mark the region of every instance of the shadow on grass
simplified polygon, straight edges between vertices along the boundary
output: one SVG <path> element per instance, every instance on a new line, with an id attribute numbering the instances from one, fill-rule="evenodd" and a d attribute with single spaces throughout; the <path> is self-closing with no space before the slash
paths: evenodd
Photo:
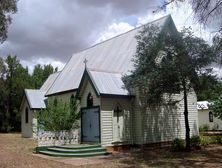
<path id="1" fill-rule="evenodd" d="M 146 149 L 142 152 L 136 152 L 132 153 L 129 157 L 121 159 L 120 163 L 127 167 L 135 166 L 138 167 L 148 166 L 149 167 L 218 167 L 222 165 L 222 146 L 218 145 L 214 146 L 209 146 L 205 148 L 203 147 L 202 149 L 194 151 L 188 152 L 173 152 L 169 150 L 171 149 Z"/>

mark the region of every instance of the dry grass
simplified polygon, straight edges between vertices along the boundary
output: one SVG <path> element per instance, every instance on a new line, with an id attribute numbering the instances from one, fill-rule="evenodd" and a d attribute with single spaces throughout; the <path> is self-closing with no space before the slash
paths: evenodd
<path id="1" fill-rule="evenodd" d="M 117 153 L 107 157 L 81 158 L 67 158 L 51 157 L 33 154 L 32 152 L 34 147 L 36 146 L 35 140 L 22 138 L 20 134 L 0 134 L 0 167 L 6 167 L 4 168 L 13 167 L 25 168 L 27 167 L 36 168 L 61 167 L 65 168 L 80 167 L 88 167 L 93 168 L 108 167 L 106 168 L 115 167 L 126 167 L 130 168 L 137 167 L 177 167 L 202 167 L 200 168 L 209 167 L 222 167 L 222 145 L 213 145 L 203 148 L 199 150 L 188 153 L 186 152 L 174 153 L 167 149 L 146 149 L 142 152 L 138 151 L 138 149 L 127 153 Z"/>

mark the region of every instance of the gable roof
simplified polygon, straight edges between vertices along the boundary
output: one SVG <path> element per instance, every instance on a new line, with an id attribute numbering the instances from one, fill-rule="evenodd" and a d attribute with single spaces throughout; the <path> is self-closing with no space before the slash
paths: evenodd
<path id="1" fill-rule="evenodd" d="M 30 89 L 25 89 L 25 95 L 29 105 L 30 109 L 42 109 L 46 108 L 46 106 L 44 100 L 48 98 L 45 97 L 45 93 L 47 93 L 45 91 Z"/>
<path id="2" fill-rule="evenodd" d="M 78 89 L 85 67 L 84 63 L 84 59 L 87 59 L 87 66 L 89 69 L 93 69 L 97 71 L 110 72 L 121 74 L 121 75 L 128 72 L 133 69 L 133 64 L 132 59 L 136 51 L 137 42 L 135 37 L 138 33 L 145 26 L 141 26 L 132 30 L 100 43 L 80 52 L 73 55 L 58 76 L 53 84 L 49 89 L 45 95 L 48 96 L 64 92 Z M 168 21 L 172 19 L 170 15 L 166 16 L 152 22 L 151 22 L 146 25 L 153 24 L 157 26 L 162 30 Z"/>
<path id="3" fill-rule="evenodd" d="M 89 79 L 91 84 L 92 84 L 95 91 L 97 95 L 104 96 L 109 95 L 116 96 L 114 95 L 123 96 L 131 96 L 128 91 L 128 90 L 124 88 L 124 84 L 122 80 L 122 75 L 118 73 L 105 72 L 99 71 L 85 69 L 84 74 L 82 77 L 79 88 L 80 90 L 82 85 L 86 75 L 87 75 Z"/>
<path id="4" fill-rule="evenodd" d="M 54 73 L 49 75 L 49 76 L 43 84 L 40 89 L 40 90 L 45 91 L 47 91 L 52 85 L 55 80 L 58 76 L 60 72 L 56 72 Z"/>
<path id="5" fill-rule="evenodd" d="M 197 104 L 197 109 L 200 110 L 205 110 L 209 109 L 209 106 L 211 103 L 207 101 L 198 101 Z"/>
<path id="6" fill-rule="evenodd" d="M 45 101 L 48 98 L 46 97 L 45 96 L 46 92 L 51 86 L 55 80 L 58 76 L 60 72 L 57 72 L 50 75 L 49 76 L 41 87 L 40 89 L 25 89 L 24 91 L 25 97 L 27 101 L 30 108 L 31 109 L 42 109 L 46 108 Z M 22 103 L 21 104 L 22 106 Z"/>

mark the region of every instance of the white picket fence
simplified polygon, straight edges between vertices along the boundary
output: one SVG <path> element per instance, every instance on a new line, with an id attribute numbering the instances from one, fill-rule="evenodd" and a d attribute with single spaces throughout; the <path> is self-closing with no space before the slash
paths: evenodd
<path id="1" fill-rule="evenodd" d="M 55 146 L 71 144 L 78 144 L 80 141 L 79 131 L 77 128 L 76 130 L 66 131 L 54 131 L 56 132 L 50 131 L 38 131 L 37 142 L 38 140 L 38 146 Z"/>

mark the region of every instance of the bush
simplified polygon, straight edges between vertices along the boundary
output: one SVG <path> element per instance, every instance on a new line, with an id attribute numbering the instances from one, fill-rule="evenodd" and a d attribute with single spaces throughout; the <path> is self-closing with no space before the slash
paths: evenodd
<path id="1" fill-rule="evenodd" d="M 204 124 L 200 126 L 199 129 L 200 132 L 204 132 L 209 130 L 209 125 L 208 124 Z"/>
<path id="2" fill-rule="evenodd" d="M 172 141 L 171 146 L 172 150 L 175 151 L 181 151 L 185 149 L 185 144 L 183 139 L 176 138 Z"/>
<path id="3" fill-rule="evenodd" d="M 201 136 L 201 146 L 206 146 L 210 144 L 211 142 L 211 141 L 210 137 L 206 136 Z"/>
<path id="4" fill-rule="evenodd" d="M 80 119 L 80 114 L 78 110 L 79 105 L 78 102 L 77 98 L 73 97 L 71 97 L 70 102 L 66 103 L 61 100 L 58 101 L 56 98 L 52 101 L 49 102 L 47 108 L 37 113 L 38 127 L 40 129 L 46 131 L 52 131 L 69 130 L 73 128 L 77 128 L 79 127 L 78 122 L 79 117 Z"/>
<path id="5" fill-rule="evenodd" d="M 222 144 L 222 136 L 201 136 L 201 145 L 204 146 L 211 144 Z"/>
<path id="6" fill-rule="evenodd" d="M 221 144 L 222 142 L 222 136 L 211 136 L 211 142 L 214 144 Z"/>
<path id="7" fill-rule="evenodd" d="M 199 136 L 192 136 L 190 142 L 192 148 L 199 148 L 201 143 L 201 140 Z"/>

